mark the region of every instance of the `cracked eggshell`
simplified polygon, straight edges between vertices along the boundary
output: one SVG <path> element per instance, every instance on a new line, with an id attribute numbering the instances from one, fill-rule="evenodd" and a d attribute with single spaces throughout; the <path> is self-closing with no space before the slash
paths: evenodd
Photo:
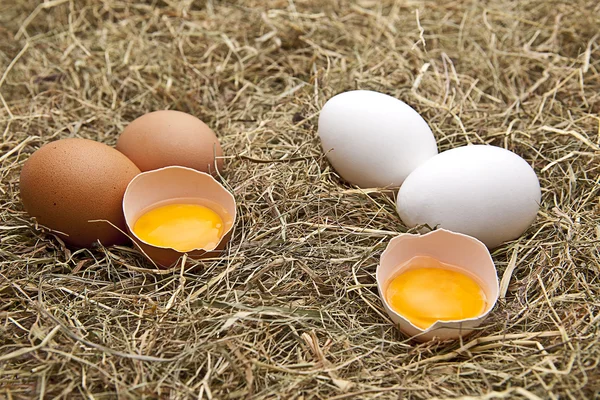
<path id="1" fill-rule="evenodd" d="M 123 210 L 128 230 L 134 241 L 144 254 L 161 268 L 167 268 L 173 265 L 185 254 L 172 248 L 153 245 L 138 238 L 133 231 L 134 224 L 141 215 L 155 206 L 171 202 L 188 202 L 197 200 L 206 201 L 209 206 L 221 216 L 226 226 L 221 239 L 214 248 L 200 248 L 187 253 L 189 258 L 196 259 L 219 256 L 231 237 L 236 218 L 236 203 L 233 195 L 209 174 L 185 167 L 172 166 L 141 173 L 132 180 L 126 190 L 123 199 Z"/>
<path id="2" fill-rule="evenodd" d="M 455 339 L 467 335 L 480 325 L 494 307 L 499 296 L 499 286 L 496 269 L 488 249 L 483 243 L 476 239 L 466 235 L 441 229 L 422 235 L 402 234 L 392 239 L 382 254 L 376 273 L 377 287 L 385 309 L 388 314 L 399 330 L 416 340 L 422 342 L 434 339 L 443 340 Z M 486 307 L 483 314 L 475 318 L 452 321 L 438 321 L 426 330 L 417 327 L 390 307 L 386 300 L 385 294 L 390 280 L 396 276 L 407 267 L 406 263 L 415 256 L 430 256 L 442 262 L 456 266 L 468 272 L 477 278 L 486 296 Z"/>
<path id="3" fill-rule="evenodd" d="M 335 170 L 345 181 L 363 188 L 384 187 L 399 187 L 408 175 L 419 165 L 437 154 L 437 145 L 432 132 L 425 120 L 410 106 L 398 99 L 378 92 L 363 90 L 356 90 L 338 94 L 327 101 L 320 113 L 318 124 L 318 132 L 324 153 Z"/>

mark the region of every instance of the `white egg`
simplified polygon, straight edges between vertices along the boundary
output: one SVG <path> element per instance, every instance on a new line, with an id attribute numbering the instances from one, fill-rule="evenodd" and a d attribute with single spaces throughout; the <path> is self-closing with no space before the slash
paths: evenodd
<path id="1" fill-rule="evenodd" d="M 417 166 L 438 153 L 434 136 L 424 119 L 412 108 L 396 98 L 378 92 L 357 90 L 339 94 L 331 98 L 324 106 L 320 114 L 318 125 L 318 133 L 325 153 L 332 166 L 343 179 L 360 187 L 398 187 Z"/>
<path id="2" fill-rule="evenodd" d="M 535 219 L 541 199 L 541 193 L 538 178 L 529 164 L 515 153 L 499 147 L 483 145 L 474 145 L 454 149 L 443 152 L 419 166 L 405 181 L 399 191 L 397 201 L 397 210 L 403 222 L 410 227 L 426 224 L 432 228 L 436 226 L 475 237 L 491 248 L 518 237 L 525 232 Z"/>

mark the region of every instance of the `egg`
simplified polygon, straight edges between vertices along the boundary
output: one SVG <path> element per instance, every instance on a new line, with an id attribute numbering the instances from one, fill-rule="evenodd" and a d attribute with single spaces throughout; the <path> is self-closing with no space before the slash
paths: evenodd
<path id="1" fill-rule="evenodd" d="M 118 139 L 116 148 L 134 162 L 142 172 L 162 168 L 168 166 L 182 166 L 213 174 L 217 173 L 215 168 L 222 169 L 223 163 L 222 158 L 216 158 L 223 155 L 220 144 L 215 134 L 204 122 L 192 115 L 182 112 L 170 110 L 163 110 L 149 113 L 137 118 L 127 126 Z"/>
<path id="2" fill-rule="evenodd" d="M 373 91 L 357 90 L 339 94 L 328 100 L 321 111 L 318 122 L 318 132 L 324 153 L 335 170 L 345 181 L 363 188 L 378 187 L 398 187 L 413 170 L 422 163 L 437 154 L 436 142 L 431 130 L 423 118 L 407 104 L 393 97 Z"/>
<path id="3" fill-rule="evenodd" d="M 422 235 L 403 233 L 391 239 L 381 256 L 376 271 L 377 288 L 385 310 L 399 330 L 418 341 L 458 339 L 469 334 L 484 321 L 495 306 L 500 293 L 497 271 L 489 251 L 481 241 L 463 234 L 442 229 L 438 229 Z M 402 291 L 397 291 L 399 282 L 403 285 Z M 398 304 L 398 300 L 406 302 Z"/>
<path id="4" fill-rule="evenodd" d="M 402 315 L 415 326 L 421 329 L 427 329 L 438 321 L 452 321 L 477 318 L 485 311 L 487 304 L 486 294 L 478 280 L 472 274 L 468 273 L 459 266 L 444 263 L 430 256 L 417 255 L 406 262 L 406 267 L 389 280 L 385 295 L 388 303 L 394 311 Z"/>
<path id="5" fill-rule="evenodd" d="M 22 202 L 26 211 L 42 225 L 49 228 L 68 244 L 78 247 L 87 247 L 98 241 L 106 246 L 128 242 L 127 237 L 107 222 L 88 222 L 92 220 L 107 220 L 123 231 L 127 230 L 121 202 L 127 185 L 141 171 L 128 158 L 113 148 L 101 143 L 86 139 L 70 138 L 47 143 L 31 155 L 24 165 L 20 175 L 20 189 Z"/>
<path id="6" fill-rule="evenodd" d="M 144 172 L 136 176 L 127 187 L 123 199 L 123 209 L 128 229 L 136 245 L 146 257 L 153 261 L 158 267 L 165 268 L 173 266 L 185 253 L 190 260 L 221 255 L 231 237 L 236 218 L 236 204 L 234 196 L 211 175 L 190 168 L 178 166 L 171 166 L 155 170 Z"/>
<path id="7" fill-rule="evenodd" d="M 406 180 L 398 192 L 397 201 L 397 210 L 403 222 L 410 227 L 425 224 L 432 228 L 436 226 L 475 237 L 491 248 L 497 247 L 504 242 L 518 237 L 525 232 L 535 219 L 541 200 L 541 192 L 538 179 L 534 171 L 526 161 L 511 151 L 498 147 L 486 145 L 473 145 L 448 150 L 432 158 L 414 170 Z"/>

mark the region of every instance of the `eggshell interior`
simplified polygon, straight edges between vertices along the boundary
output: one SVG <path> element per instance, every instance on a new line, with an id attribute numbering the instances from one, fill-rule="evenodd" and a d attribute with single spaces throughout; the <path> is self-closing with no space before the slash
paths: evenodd
<path id="1" fill-rule="evenodd" d="M 170 200 L 184 198 L 197 198 L 216 203 L 231 217 L 232 222 L 215 249 L 197 249 L 187 253 L 189 258 L 196 259 L 215 256 L 219 254 L 231 237 L 231 232 L 236 220 L 236 204 L 233 195 L 210 175 L 190 168 L 177 166 L 171 166 L 142 173 L 136 176 L 130 183 L 125 192 L 123 200 L 123 210 L 128 229 L 137 244 L 145 254 L 160 267 L 170 267 L 184 254 L 171 248 L 152 245 L 138 238 L 133 231 L 133 226 L 137 219 L 153 205 Z M 215 209 L 218 214 L 223 211 Z"/>
<path id="2" fill-rule="evenodd" d="M 388 314 L 401 331 L 419 341 L 427 341 L 436 338 L 442 340 L 455 339 L 470 333 L 482 322 L 495 305 L 499 295 L 499 286 L 496 269 L 488 249 L 483 243 L 476 239 L 466 235 L 441 229 L 422 235 L 402 234 L 392 239 L 383 253 L 376 272 L 378 290 L 384 306 Z M 390 280 L 408 267 L 405 263 L 416 256 L 430 256 L 442 262 L 456 266 L 475 276 L 485 292 L 487 300 L 486 308 L 483 314 L 475 318 L 453 321 L 438 321 L 426 330 L 420 329 L 390 307 L 386 300 L 385 293 Z"/>

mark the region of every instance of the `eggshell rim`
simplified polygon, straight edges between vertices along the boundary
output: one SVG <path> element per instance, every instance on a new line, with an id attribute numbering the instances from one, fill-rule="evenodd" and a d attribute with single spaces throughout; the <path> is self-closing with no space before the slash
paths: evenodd
<path id="1" fill-rule="evenodd" d="M 132 183 L 143 175 L 155 173 L 170 169 L 182 169 L 191 171 L 203 175 L 207 176 L 211 179 L 226 193 L 230 196 L 234 206 L 234 211 L 231 225 L 228 230 L 223 232 L 220 239 L 212 249 L 201 248 L 196 248 L 186 251 L 181 251 L 171 247 L 152 244 L 138 237 L 133 230 L 129 223 L 127 216 L 125 215 L 125 222 L 129 231 L 137 240 L 146 245 L 151 247 L 175 251 L 182 254 L 186 254 L 198 251 L 211 252 L 218 248 L 225 237 L 231 232 L 235 225 L 237 218 L 237 203 L 232 193 L 228 190 L 210 174 L 192 168 L 181 166 L 167 166 L 160 168 L 142 172 L 135 176 L 128 184 L 123 197 L 122 206 L 123 212 L 125 213 L 125 202 Z"/>
<path id="2" fill-rule="evenodd" d="M 415 337 L 429 333 L 442 328 L 452 328 L 457 324 L 467 321 L 479 321 L 485 319 L 494 308 L 500 296 L 499 289 L 499 282 L 497 274 L 497 269 L 490 252 L 483 242 L 476 238 L 462 233 L 452 231 L 445 229 L 439 228 L 435 230 L 424 234 L 402 233 L 392 238 L 381 255 L 380 260 L 384 258 L 386 254 L 392 251 L 391 246 L 394 242 L 408 236 L 417 239 L 441 233 L 455 235 L 474 242 L 484 250 L 495 272 L 494 277 L 495 287 L 497 294 L 491 304 L 484 313 L 476 317 L 454 320 L 448 320 L 446 321 L 438 320 L 427 329 L 423 329 L 416 326 L 407 318 L 397 312 L 390 306 L 385 297 L 383 288 L 384 282 L 380 282 L 380 274 L 381 262 L 377 265 L 376 274 L 376 280 L 381 299 L 384 303 L 388 311 L 392 313 L 408 323 L 413 328 L 419 332 Z M 461 336 L 460 333 L 457 337 Z"/>

